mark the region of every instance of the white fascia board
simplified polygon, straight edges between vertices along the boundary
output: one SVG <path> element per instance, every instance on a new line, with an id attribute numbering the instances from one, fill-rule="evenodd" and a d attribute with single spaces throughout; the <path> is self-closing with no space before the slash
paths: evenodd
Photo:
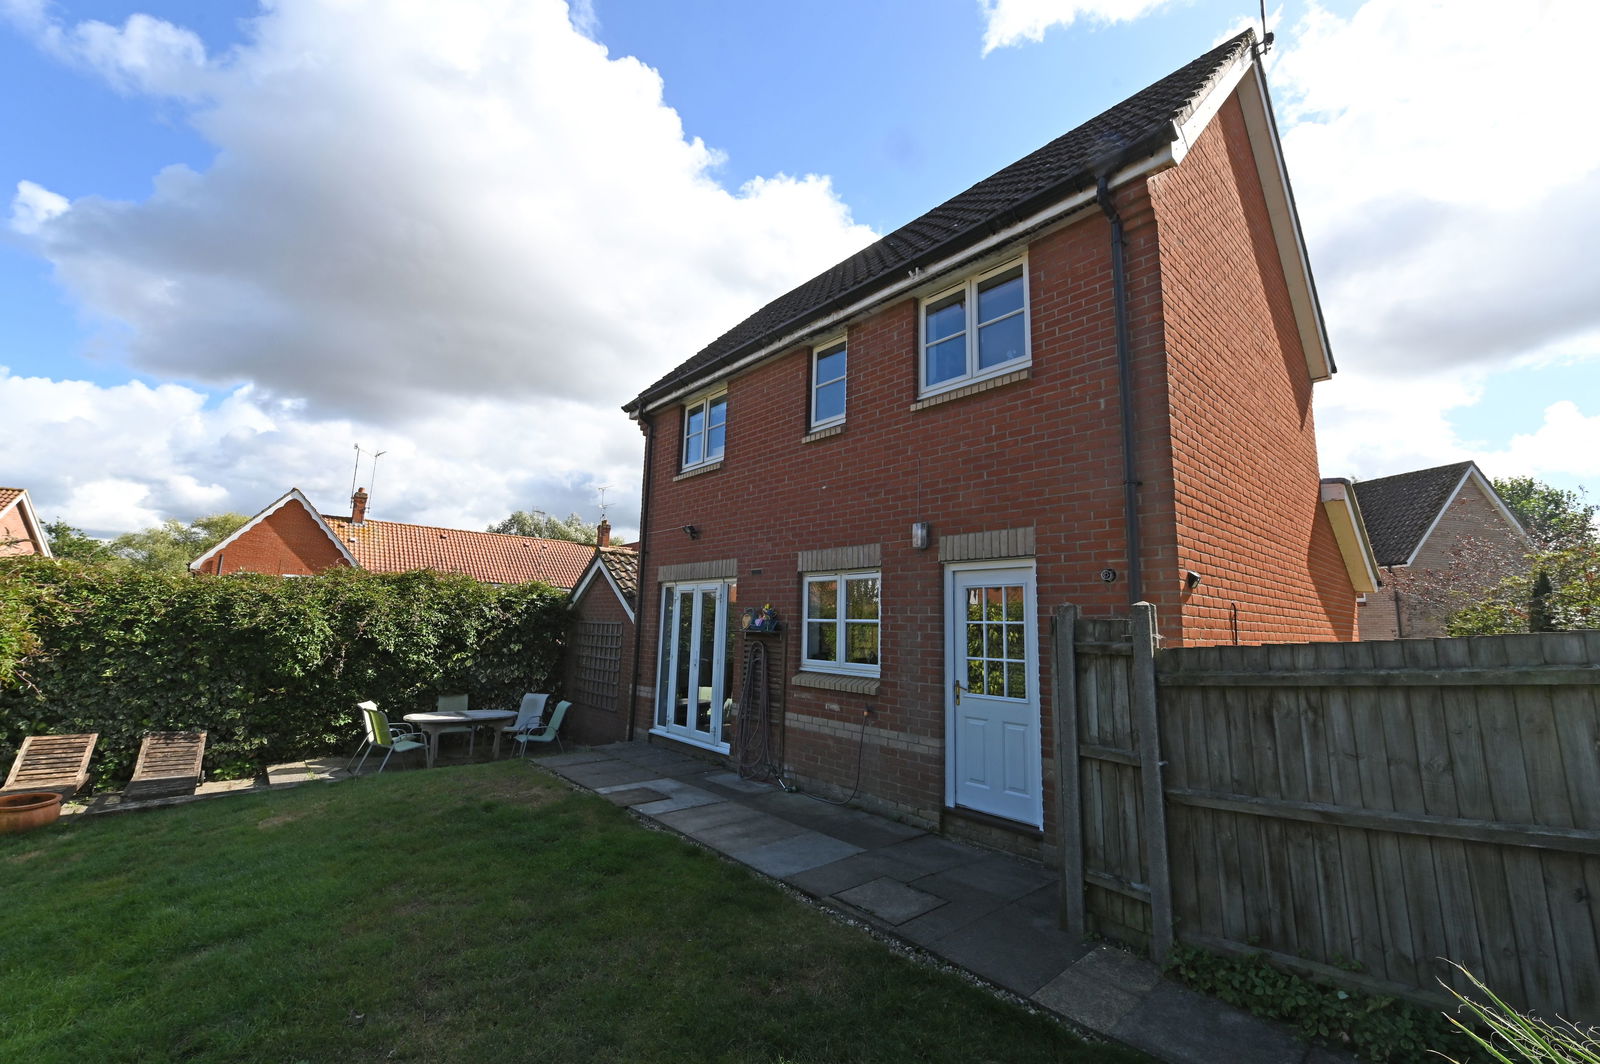
<path id="1" fill-rule="evenodd" d="M 343 557 L 355 568 L 363 568 L 346 546 L 298 488 L 291 488 L 288 492 L 253 517 L 237 530 L 189 564 L 189 570 L 198 572 L 206 561 L 225 549 L 244 534 L 291 501 L 298 501 L 305 508 L 317 525 L 337 547 Z"/>
<path id="2" fill-rule="evenodd" d="M 1532 542 L 1526 531 L 1500 498 L 1489 482 L 1473 462 L 1468 467 L 1432 520 L 1404 564 L 1408 566 L 1414 564 L 1420 552 L 1469 481 L 1475 481 L 1494 507 L 1527 541 Z"/>
<path id="3" fill-rule="evenodd" d="M 1253 77 L 1240 79 L 1238 93 L 1283 273 L 1312 381 L 1329 380 L 1334 372 L 1333 359 L 1311 269 L 1263 73 L 1258 63 L 1250 62 Z"/>
<path id="4" fill-rule="evenodd" d="M 43 525 L 38 518 L 26 489 L 19 489 L 20 493 L 13 504 L 18 510 L 25 526 L 29 529 L 32 540 L 39 549 L 40 556 L 53 557 Z"/>
<path id="5" fill-rule="evenodd" d="M 617 598 L 631 623 L 636 623 L 635 611 L 598 552 L 578 582 L 569 594 L 569 601 L 575 604 L 594 580 L 597 572 L 602 576 Z"/>
<path id="6" fill-rule="evenodd" d="M 1173 154 L 1175 163 L 1180 163 L 1238 85 L 1255 65 L 1253 50 L 1247 49 L 1238 54 L 1231 65 L 1214 78 L 1206 95 L 1188 117 L 1174 124 Z"/>
<path id="7" fill-rule="evenodd" d="M 1359 593 L 1373 593 L 1380 586 L 1379 567 L 1360 511 L 1358 499 L 1350 481 L 1340 478 L 1326 478 L 1321 481 L 1320 498 L 1329 517 L 1354 588 Z"/>
<path id="8" fill-rule="evenodd" d="M 636 411 L 632 416 L 655 413 L 732 376 L 750 366 L 787 351 L 826 331 L 832 332 L 867 311 L 929 286 L 944 274 L 967 265 L 1045 227 L 1073 223 L 1076 212 L 1094 208 L 1098 190 L 1090 188 L 1066 198 L 977 243 L 926 268 L 910 271 L 903 279 L 833 313 L 806 323 L 770 344 L 728 366 L 695 378 Z M 1149 173 L 1154 173 L 1175 163 L 1171 144 L 1149 157 L 1115 172 L 1107 181 L 1114 188 Z"/>

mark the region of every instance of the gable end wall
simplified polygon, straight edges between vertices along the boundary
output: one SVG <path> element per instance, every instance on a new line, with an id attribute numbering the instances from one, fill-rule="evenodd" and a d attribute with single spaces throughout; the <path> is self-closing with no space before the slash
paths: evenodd
<path id="1" fill-rule="evenodd" d="M 349 564 L 314 518 L 297 499 L 291 500 L 249 529 L 221 552 L 222 573 L 246 571 L 280 575 L 309 575 L 333 567 Z M 204 572 L 217 573 L 219 557 L 213 556 L 204 566 Z"/>

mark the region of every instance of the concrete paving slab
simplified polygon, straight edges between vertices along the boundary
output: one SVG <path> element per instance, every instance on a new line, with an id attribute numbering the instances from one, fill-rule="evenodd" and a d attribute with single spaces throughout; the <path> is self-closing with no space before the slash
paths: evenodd
<path id="1" fill-rule="evenodd" d="M 1308 1049 L 1284 1028 L 1163 979 L 1109 1031 L 1114 1037 L 1173 1064 L 1213 1064 L 1224 1047 L 1230 1064 L 1302 1064 Z"/>
<path id="2" fill-rule="evenodd" d="M 1161 969 L 1148 959 L 1108 945 L 1103 945 L 1090 952 L 1074 964 L 1072 969 L 1095 981 L 1117 985 L 1135 993 L 1143 993 L 1153 989 L 1162 982 Z"/>
<path id="3" fill-rule="evenodd" d="M 881 922 L 894 926 L 904 923 L 944 904 L 944 899 L 909 886 L 893 878 L 880 878 L 834 894 L 837 899 L 866 912 Z"/>
<path id="4" fill-rule="evenodd" d="M 1087 952 L 1087 947 L 1080 941 L 1055 927 L 1052 922 L 1009 904 L 937 940 L 936 951 L 949 960 L 1018 994 L 1030 996 Z"/>
<path id="5" fill-rule="evenodd" d="M 1003 855 L 987 855 L 975 862 L 956 866 L 937 874 L 938 881 L 962 884 L 1011 901 L 1024 897 L 1054 883 L 1056 878 L 1038 865 Z"/>
<path id="6" fill-rule="evenodd" d="M 587 788 L 602 792 L 608 788 L 648 784 L 660 777 L 659 770 L 614 762 L 572 766 L 559 770 L 558 774 Z"/>
<path id="7" fill-rule="evenodd" d="M 666 812 L 652 818 L 684 833 L 733 822 L 743 822 L 753 818 L 758 818 L 763 815 L 733 802 L 721 802 Z"/>
<path id="8" fill-rule="evenodd" d="M 210 781 L 199 784 L 196 789 L 196 795 L 205 795 L 250 790 L 257 786 L 257 780 L 250 778 L 245 779 Z"/>
<path id="9" fill-rule="evenodd" d="M 608 788 L 602 796 L 617 805 L 626 807 L 660 801 L 666 799 L 668 795 L 647 787 L 633 787 L 624 786 L 616 788 Z"/>
<path id="10" fill-rule="evenodd" d="M 825 897 L 884 876 L 895 870 L 904 871 L 904 867 L 880 856 L 875 852 L 868 850 L 816 867 L 785 876 L 784 880 L 798 889 L 817 897 Z"/>
<path id="11" fill-rule="evenodd" d="M 761 794 L 774 791 L 776 787 L 772 784 L 743 779 L 733 772 L 709 772 L 704 778 L 705 782 L 714 784 L 742 794 Z"/>
<path id="12" fill-rule="evenodd" d="M 656 817 L 666 813 L 702 806 L 727 802 L 725 798 L 696 788 L 686 787 L 680 790 L 671 792 L 668 798 L 660 801 L 642 804 L 634 807 L 639 812 L 647 816 Z"/>
<path id="13" fill-rule="evenodd" d="M 760 846 L 799 836 L 805 833 L 806 829 L 758 811 L 745 809 L 750 818 L 702 828 L 687 833 L 692 837 L 706 845 L 728 854 L 745 851 Z"/>
<path id="14" fill-rule="evenodd" d="M 988 851 L 924 834 L 892 844 L 876 848 L 875 852 L 898 863 L 908 874 L 895 877 L 909 880 L 945 871 L 960 865 L 975 863 L 983 858 Z"/>
<path id="15" fill-rule="evenodd" d="M 728 852 L 730 856 L 774 877 L 782 877 L 830 863 L 859 852 L 860 848 L 816 832 L 804 831 L 798 835 L 743 850 Z"/>
<path id="16" fill-rule="evenodd" d="M 947 900 L 946 904 L 898 927 L 896 932 L 911 941 L 938 952 L 941 940 L 1007 907 L 1008 903 L 995 896 L 975 893 L 970 896 Z"/>
<path id="17" fill-rule="evenodd" d="M 584 750 L 541 756 L 536 759 L 537 763 L 552 768 L 563 768 L 582 764 L 605 763 L 615 763 L 615 758 L 603 752 L 603 748 L 594 750 Z"/>
<path id="18" fill-rule="evenodd" d="M 1074 965 L 1032 994 L 1032 1000 L 1075 1023 L 1096 1031 L 1110 1031 L 1138 1005 L 1141 996 L 1112 982 L 1098 980 L 1080 971 Z"/>

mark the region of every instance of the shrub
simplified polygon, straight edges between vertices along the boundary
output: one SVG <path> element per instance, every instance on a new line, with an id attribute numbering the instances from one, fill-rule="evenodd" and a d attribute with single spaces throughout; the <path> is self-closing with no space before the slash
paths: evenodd
<path id="1" fill-rule="evenodd" d="M 0 673 L 0 749 L 15 749 L 27 733 L 99 731 L 96 759 L 100 777 L 127 778 L 143 734 L 159 730 L 206 729 L 208 770 L 225 775 L 245 774 L 271 762 L 352 746 L 357 734 L 352 705 L 370 697 L 392 716 L 428 706 L 439 692 L 467 692 L 474 704 L 514 706 L 522 691 L 546 689 L 556 674 L 567 623 L 566 592 L 543 585 L 488 586 L 466 577 L 422 571 L 387 575 L 343 568 L 300 580 L 253 574 L 201 577 L 21 557 L 0 562 L 0 664 L 22 657 L 9 649 L 4 603 L 15 603 L 33 653 L 9 682 Z"/>

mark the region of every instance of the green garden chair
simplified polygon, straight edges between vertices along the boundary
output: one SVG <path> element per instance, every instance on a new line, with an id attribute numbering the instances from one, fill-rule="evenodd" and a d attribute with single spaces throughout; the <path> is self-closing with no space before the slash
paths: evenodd
<path id="1" fill-rule="evenodd" d="M 571 708 L 571 702 L 563 700 L 558 703 L 546 721 L 512 735 L 513 740 L 522 745 L 523 757 L 527 756 L 530 743 L 556 743 L 559 751 L 564 751 L 558 733 L 567 711 Z"/>
<path id="2" fill-rule="evenodd" d="M 363 722 L 366 737 L 362 747 L 358 749 L 359 764 L 354 756 L 346 769 L 357 775 L 372 750 L 379 749 L 387 751 L 377 771 L 381 774 L 393 753 L 414 750 L 422 750 L 426 760 L 427 744 L 421 732 L 412 725 L 402 722 L 390 722 L 381 712 L 374 701 L 358 703 L 357 710 Z"/>

